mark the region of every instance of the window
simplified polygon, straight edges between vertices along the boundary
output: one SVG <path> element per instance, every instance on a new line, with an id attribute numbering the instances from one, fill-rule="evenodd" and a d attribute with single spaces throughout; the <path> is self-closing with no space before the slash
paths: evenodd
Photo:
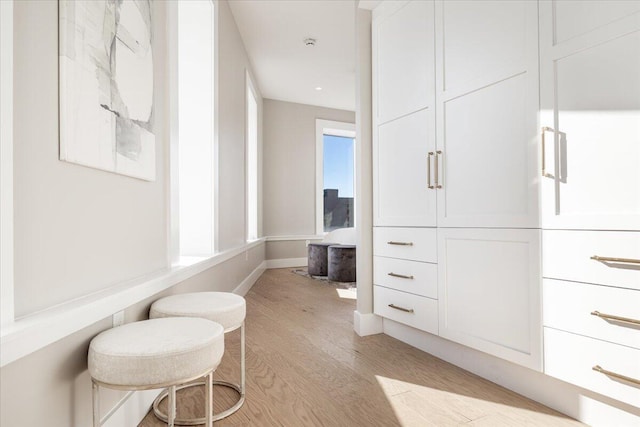
<path id="1" fill-rule="evenodd" d="M 175 126 L 172 130 L 172 229 L 173 261 L 180 257 L 196 257 L 209 256 L 215 252 L 215 116 L 215 5 L 213 1 L 175 2 L 173 12 L 177 13 L 177 42 L 174 46 L 172 65 L 178 77 L 172 81 L 176 89 L 171 91 L 172 99 L 172 122 Z"/>
<path id="2" fill-rule="evenodd" d="M 355 124 L 322 120 L 316 120 L 316 233 L 320 235 L 336 229 L 355 226 Z"/>
<path id="3" fill-rule="evenodd" d="M 247 182 L 246 197 L 246 203 L 247 215 L 246 219 L 247 229 L 247 241 L 258 239 L 258 110 L 255 89 L 248 72 L 246 74 L 246 166 L 247 170 L 246 177 Z"/>

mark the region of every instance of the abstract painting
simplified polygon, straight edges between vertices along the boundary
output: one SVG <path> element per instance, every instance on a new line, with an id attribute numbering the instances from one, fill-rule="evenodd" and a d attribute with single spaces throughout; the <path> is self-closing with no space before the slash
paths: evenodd
<path id="1" fill-rule="evenodd" d="M 153 133 L 154 117 L 152 31 L 152 14 L 150 0 L 60 0 L 59 12 L 60 130 L 60 159 L 70 162 L 151 181 L 155 180 L 155 137 Z"/>

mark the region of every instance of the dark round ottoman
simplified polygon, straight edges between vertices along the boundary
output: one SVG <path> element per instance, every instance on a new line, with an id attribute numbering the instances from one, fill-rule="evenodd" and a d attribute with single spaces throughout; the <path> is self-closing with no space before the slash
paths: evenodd
<path id="1" fill-rule="evenodd" d="M 320 242 L 318 243 L 309 243 L 308 248 L 308 274 L 312 276 L 327 276 L 328 270 L 328 260 L 327 251 L 328 247 L 336 243 Z"/>
<path id="2" fill-rule="evenodd" d="M 328 280 L 340 282 L 356 282 L 356 245 L 331 245 L 328 250 Z"/>

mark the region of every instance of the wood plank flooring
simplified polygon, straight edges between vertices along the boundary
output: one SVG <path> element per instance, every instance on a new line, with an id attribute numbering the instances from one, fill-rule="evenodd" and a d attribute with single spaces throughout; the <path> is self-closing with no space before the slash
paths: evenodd
<path id="1" fill-rule="evenodd" d="M 247 383 L 246 402 L 238 412 L 214 424 L 218 426 L 433 426 L 576 426 L 582 424 L 544 406 L 385 335 L 359 337 L 353 330 L 354 299 L 340 297 L 339 293 L 349 296 L 354 294 L 332 285 L 295 274 L 290 268 L 266 271 L 247 295 L 246 343 L 247 349 Z M 227 334 L 225 355 L 215 377 L 235 382 L 239 375 L 239 332 Z M 178 401 L 178 416 L 201 416 L 203 404 L 203 390 L 194 388 L 181 391 Z M 217 387 L 214 393 L 215 412 L 227 407 L 235 396 L 234 392 Z M 153 427 L 166 425 L 149 413 L 138 426 Z"/>

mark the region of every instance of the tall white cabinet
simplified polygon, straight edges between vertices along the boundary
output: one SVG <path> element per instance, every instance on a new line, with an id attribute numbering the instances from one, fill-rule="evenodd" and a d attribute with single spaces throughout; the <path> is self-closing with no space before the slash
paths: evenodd
<path id="1" fill-rule="evenodd" d="M 429 306 L 436 313 L 437 325 L 416 324 L 414 320 L 420 317 L 419 294 L 411 300 L 397 292 L 413 293 L 409 284 L 418 278 L 406 279 L 408 287 L 392 289 L 384 247 L 374 246 L 375 313 L 541 371 L 541 343 L 539 245 L 537 120 L 538 98 L 537 31 L 537 7 L 529 1 L 497 2 L 437 2 L 417 0 L 406 2 L 387 2 L 374 11 L 373 32 L 374 126 L 374 234 L 400 232 L 418 235 L 423 227 L 433 227 L 431 247 L 437 248 L 437 257 L 431 259 L 438 276 L 426 278 L 424 286 L 438 285 L 428 297 L 438 302 Z M 417 87 L 416 94 L 427 97 L 419 102 L 410 97 L 404 106 L 394 98 L 392 108 L 383 108 L 389 93 L 405 93 L 407 85 Z M 423 80 L 413 79 L 414 70 L 399 71 L 396 58 L 408 48 L 403 66 L 410 68 L 414 57 Z M 400 310 L 392 299 L 394 295 L 405 297 Z M 415 252 L 419 250 L 407 236 L 402 241 Z M 422 37 L 423 43 L 416 48 L 414 37 Z M 412 28 L 421 28 L 417 36 Z M 507 297 L 515 303 L 505 304 Z"/>
<path id="2" fill-rule="evenodd" d="M 634 406 L 640 406 L 640 1 L 554 1 L 540 3 L 541 124 L 544 132 L 540 142 L 544 160 L 544 170 L 540 171 L 542 183 L 544 349 L 545 373 Z"/>
<path id="3" fill-rule="evenodd" d="M 385 1 L 373 12 L 374 256 L 374 312 L 394 322 L 405 324 L 595 391 L 634 406 L 640 405 L 640 146 L 640 1 L 557 0 L 531 1 L 412 1 Z"/>

